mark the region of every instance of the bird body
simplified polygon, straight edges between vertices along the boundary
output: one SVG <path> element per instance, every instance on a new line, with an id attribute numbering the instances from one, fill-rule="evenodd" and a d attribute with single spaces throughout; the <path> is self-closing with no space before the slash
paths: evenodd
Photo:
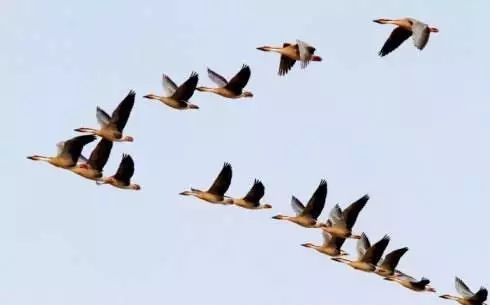
<path id="1" fill-rule="evenodd" d="M 180 195 L 189 196 L 193 196 L 200 199 L 210 203 L 227 205 L 232 204 L 225 200 L 225 194 L 229 187 L 231 183 L 232 175 L 232 168 L 229 163 L 225 163 L 222 169 L 215 180 L 211 186 L 207 191 L 203 191 L 198 189 L 192 188 L 188 191 L 181 192 Z"/>
<path id="2" fill-rule="evenodd" d="M 436 27 L 431 27 L 424 23 L 413 18 L 406 17 L 408 18 L 394 19 L 383 18 L 374 20 L 374 22 L 381 24 L 392 24 L 397 26 L 392 32 L 380 51 L 379 56 L 386 56 L 397 48 L 406 40 L 412 36 L 415 47 L 420 50 L 424 49 L 428 42 L 430 34 L 440 32 Z"/>
<path id="3" fill-rule="evenodd" d="M 322 61 L 322 58 L 320 56 L 314 55 L 316 49 L 302 41 L 298 40 L 295 44 L 288 43 L 284 43 L 282 47 L 263 46 L 256 49 L 267 52 L 273 52 L 281 54 L 278 74 L 282 76 L 288 73 L 294 65 L 296 61 L 300 61 L 301 65 L 301 68 L 305 68 L 309 63 L 311 61 Z"/>
<path id="4" fill-rule="evenodd" d="M 108 184 L 120 189 L 131 190 L 141 190 L 141 185 L 131 182 L 131 179 L 134 174 L 135 169 L 134 166 L 134 162 L 131 156 L 126 154 L 123 154 L 120 164 L 117 171 L 113 176 L 105 177 L 101 178 L 96 181 L 98 185 Z"/>
<path id="5" fill-rule="evenodd" d="M 109 141 L 122 142 L 133 142 L 133 137 L 123 135 L 123 130 L 126 125 L 135 102 L 135 93 L 132 89 L 128 94 L 113 112 L 111 116 L 98 106 L 96 109 L 96 115 L 100 128 L 98 129 L 83 127 L 75 129 L 75 131 L 99 136 Z"/>
<path id="6" fill-rule="evenodd" d="M 189 102 L 190 98 L 192 97 L 197 86 L 198 80 L 198 73 L 192 72 L 189 78 L 183 83 L 178 87 L 169 76 L 163 73 L 162 80 L 162 84 L 168 96 L 160 96 L 153 94 L 148 94 L 143 97 L 152 100 L 157 100 L 170 107 L 178 110 L 199 109 L 198 106 Z"/>
<path id="7" fill-rule="evenodd" d="M 358 250 L 358 260 L 351 260 L 339 257 L 332 258 L 332 260 L 346 264 L 357 270 L 368 272 L 373 272 L 376 270 L 376 266 L 381 258 L 390 240 L 390 238 L 386 235 L 380 240 L 376 243 L 371 246 L 370 242 L 366 235 L 363 232 L 358 242 L 357 248 Z"/>
<path id="8" fill-rule="evenodd" d="M 245 87 L 249 80 L 251 73 L 250 67 L 244 64 L 241 69 L 229 82 L 222 76 L 212 70 L 208 68 L 208 77 L 219 86 L 215 88 L 204 87 L 202 86 L 197 88 L 198 91 L 215 93 L 226 98 L 232 99 L 236 99 L 246 97 L 253 97 L 252 93 L 248 91 L 244 91 L 243 88 Z"/>
<path id="9" fill-rule="evenodd" d="M 82 135 L 63 142 L 58 143 L 58 153 L 55 157 L 50 157 L 35 155 L 27 157 L 28 159 L 36 161 L 43 161 L 48 163 L 56 167 L 65 169 L 69 169 L 77 165 L 78 160 L 81 154 L 83 147 L 87 144 L 95 140 L 95 136 L 91 135 Z"/>
<path id="10" fill-rule="evenodd" d="M 296 216 L 287 216 L 279 214 L 273 217 L 273 219 L 282 220 L 286 220 L 306 228 L 320 228 L 323 224 L 317 221 L 318 218 L 322 211 L 324 207 L 327 194 L 327 185 L 326 181 L 322 179 L 319 185 L 316 190 L 313 194 L 305 207 L 301 202 L 301 201 L 294 196 L 292 196 L 291 204 L 293 209 L 296 213 Z"/>
<path id="11" fill-rule="evenodd" d="M 486 288 L 482 287 L 475 293 L 472 291 L 470 289 L 460 278 L 456 277 L 455 280 L 455 285 L 457 292 L 462 296 L 454 296 L 447 294 L 441 295 L 440 298 L 446 299 L 453 300 L 457 302 L 462 305 L 482 305 L 487 299 L 488 295 L 488 291 Z"/>

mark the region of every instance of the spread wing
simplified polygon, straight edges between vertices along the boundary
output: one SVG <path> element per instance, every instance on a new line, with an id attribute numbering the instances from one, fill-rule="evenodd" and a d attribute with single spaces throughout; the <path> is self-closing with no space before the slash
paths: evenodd
<path id="1" fill-rule="evenodd" d="M 134 172 L 134 162 L 130 155 L 124 154 L 123 155 L 123 156 L 117 171 L 115 175 L 114 174 L 114 178 L 124 183 L 126 186 L 130 184 L 131 177 L 133 176 Z"/>
<path id="2" fill-rule="evenodd" d="M 167 96 L 172 96 L 175 92 L 177 90 L 177 86 L 169 76 L 165 74 L 163 74 L 162 77 L 162 85 L 164 89 Z"/>
<path id="3" fill-rule="evenodd" d="M 182 84 L 177 88 L 175 92 L 172 96 L 175 100 L 182 101 L 188 101 L 192 96 L 193 95 L 197 85 L 198 81 L 198 75 L 196 72 L 192 72 L 189 78 Z"/>
<path id="4" fill-rule="evenodd" d="M 315 219 L 317 219 L 321 213 L 324 207 L 326 199 L 327 193 L 327 184 L 326 180 L 322 179 L 319 185 L 314 193 L 308 202 L 305 209 L 303 211 L 303 215 L 308 215 Z"/>
<path id="5" fill-rule="evenodd" d="M 286 75 L 291 69 L 294 65 L 296 61 L 295 60 L 283 55 L 280 56 L 280 61 L 278 74 L 281 76 Z M 288 43 L 284 43 L 283 46 L 284 47 L 288 47 L 292 45 Z"/>
<path id="6" fill-rule="evenodd" d="M 224 77 L 210 69 L 209 67 L 208 70 L 207 68 L 209 78 L 218 86 L 221 87 L 225 87 L 228 83 L 228 82 Z"/>
<path id="7" fill-rule="evenodd" d="M 365 233 L 362 233 L 360 238 L 357 243 L 357 249 L 358 257 L 361 258 L 365 255 L 366 251 L 371 247 L 370 242 L 368 238 Z"/>
<path id="8" fill-rule="evenodd" d="M 369 200 L 369 196 L 368 195 L 364 195 L 363 197 L 354 202 L 349 206 L 342 212 L 343 218 L 345 222 L 347 228 L 350 230 L 352 229 L 355 223 L 360 212 L 364 207 L 368 201 Z"/>
<path id="9" fill-rule="evenodd" d="M 113 146 L 113 142 L 102 138 L 92 152 L 89 158 L 88 163 L 89 164 L 91 168 L 101 171 L 106 164 L 107 162 Z"/>
<path id="10" fill-rule="evenodd" d="M 379 53 L 380 56 L 384 56 L 390 53 L 397 48 L 406 40 L 412 35 L 412 32 L 401 27 L 398 27 L 394 29 L 385 43 Z"/>
<path id="11" fill-rule="evenodd" d="M 253 203 L 257 206 L 258 206 L 261 199 L 264 195 L 265 191 L 265 188 L 263 184 L 260 180 L 257 179 L 256 178 L 252 187 L 249 192 L 248 192 L 244 198 L 244 200 Z"/>
<path id="12" fill-rule="evenodd" d="M 293 209 L 296 214 L 297 215 L 301 215 L 303 212 L 305 208 L 304 206 L 299 199 L 294 196 L 292 196 L 291 203 L 291 205 Z"/>
<path id="13" fill-rule="evenodd" d="M 374 265 L 377 265 L 383 254 L 388 245 L 390 240 L 389 236 L 385 235 L 383 238 L 369 248 L 368 248 L 366 252 L 363 256 L 361 260 L 364 262 L 366 262 L 370 263 Z"/>
<path id="14" fill-rule="evenodd" d="M 83 147 L 87 144 L 95 140 L 97 138 L 92 135 L 81 135 L 83 136 L 78 136 L 64 142 L 60 152 L 58 156 L 72 160 L 73 164 L 76 164 L 81 154 Z"/>
<path id="15" fill-rule="evenodd" d="M 229 187 L 231 183 L 232 175 L 232 168 L 230 164 L 229 163 L 225 163 L 222 169 L 217 177 L 208 191 L 209 193 L 223 196 L 225 194 Z"/>
<path id="16" fill-rule="evenodd" d="M 464 282 L 458 277 L 456 277 L 455 280 L 455 287 L 458 293 L 465 298 L 469 298 L 473 297 L 474 294 Z"/>
<path id="17" fill-rule="evenodd" d="M 393 251 L 386 255 L 382 263 L 381 264 L 381 268 L 385 270 L 388 270 L 394 272 L 397 265 L 398 265 L 399 261 L 404 254 L 408 251 L 408 247 L 403 247 L 405 248 L 398 249 Z"/>
<path id="18" fill-rule="evenodd" d="M 135 91 L 131 90 L 128 94 L 113 112 L 112 115 L 111 120 L 111 124 L 114 124 L 119 131 L 122 132 L 128 120 L 135 101 Z"/>
<path id="19" fill-rule="evenodd" d="M 103 127 L 109 124 L 110 124 L 111 118 L 102 108 L 98 107 L 96 109 L 96 117 L 98 122 L 101 127 Z"/>
<path id="20" fill-rule="evenodd" d="M 419 21 L 415 21 L 412 26 L 412 30 L 413 34 L 412 35 L 413 41 L 415 46 L 420 50 L 424 49 L 428 42 L 430 35 L 430 30 L 428 25 Z"/>
<path id="21" fill-rule="evenodd" d="M 227 88 L 237 95 L 242 93 L 243 88 L 245 87 L 248 82 L 251 75 L 251 71 L 248 65 L 243 65 L 241 69 L 229 82 L 226 86 Z"/>
<path id="22" fill-rule="evenodd" d="M 480 304 L 486 301 L 488 296 L 488 291 L 486 288 L 482 287 L 469 299 L 472 301 L 478 304 Z"/>

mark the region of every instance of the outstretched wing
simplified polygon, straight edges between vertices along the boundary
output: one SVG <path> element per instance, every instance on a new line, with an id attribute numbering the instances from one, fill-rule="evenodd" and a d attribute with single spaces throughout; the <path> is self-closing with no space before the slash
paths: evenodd
<path id="1" fill-rule="evenodd" d="M 408 251 L 408 247 L 404 247 L 393 251 L 386 255 L 380 266 L 381 266 L 382 269 L 394 272 L 396 267 L 398 264 L 402 256 Z"/>
<path id="2" fill-rule="evenodd" d="M 292 196 L 291 203 L 291 205 L 293 209 L 296 214 L 297 215 L 298 215 L 302 214 L 305 208 L 304 206 L 298 198 L 294 196 Z"/>
<path id="3" fill-rule="evenodd" d="M 128 94 L 113 112 L 112 115 L 111 120 L 111 124 L 114 124 L 119 131 L 122 132 L 129 118 L 131 112 L 134 105 L 135 99 L 135 91 L 131 90 Z"/>
<path id="4" fill-rule="evenodd" d="M 398 27 L 394 29 L 385 43 L 379 53 L 380 56 L 384 56 L 390 53 L 397 48 L 406 40 L 412 35 L 412 32 L 401 27 Z"/>
<path id="5" fill-rule="evenodd" d="M 197 85 L 198 81 L 198 75 L 196 72 L 192 72 L 189 78 L 182 84 L 177 88 L 175 92 L 172 96 L 175 100 L 180 101 L 188 101 L 192 96 L 193 95 Z"/>
<path id="6" fill-rule="evenodd" d="M 114 174 L 114 178 L 124 183 L 126 186 L 130 184 L 131 177 L 133 176 L 134 172 L 134 162 L 130 155 L 124 154 L 123 155 L 123 156 L 117 171 L 115 175 Z"/>
<path id="7" fill-rule="evenodd" d="M 230 164 L 228 163 L 224 163 L 223 167 L 219 174 L 208 191 L 209 193 L 223 196 L 225 194 L 229 187 L 231 183 L 232 175 L 232 168 Z"/>
<path id="8" fill-rule="evenodd" d="M 326 180 L 322 179 L 319 185 L 314 193 L 308 202 L 303 212 L 303 215 L 308 215 L 315 219 L 317 219 L 320 215 L 324 207 L 326 199 L 327 193 L 327 184 Z"/>
<path id="9" fill-rule="evenodd" d="M 113 142 L 102 138 L 92 152 L 88 160 L 88 165 L 89 163 L 90 167 L 99 171 L 102 171 L 107 162 L 113 146 Z"/>
<path id="10" fill-rule="evenodd" d="M 243 65 L 241 69 L 229 82 L 226 87 L 234 93 L 238 95 L 242 93 L 243 88 L 245 87 L 248 82 L 251 75 L 251 71 L 248 65 Z"/>
<path id="11" fill-rule="evenodd" d="M 343 211 L 342 215 L 348 229 L 351 230 L 353 227 L 361 210 L 362 210 L 367 203 L 369 199 L 369 197 L 367 194 L 362 197 L 356 201 L 354 202 Z"/>
<path id="12" fill-rule="evenodd" d="M 265 191 L 265 188 L 263 184 L 260 180 L 257 179 L 256 178 L 252 187 L 245 197 L 243 199 L 247 201 L 255 204 L 255 206 L 258 206 L 261 199 L 264 195 Z"/>
<path id="13" fill-rule="evenodd" d="M 455 286 L 456 290 L 459 294 L 465 298 L 469 298 L 473 297 L 474 294 L 464 282 L 458 277 L 456 277 L 455 280 Z"/>
<path id="14" fill-rule="evenodd" d="M 81 154 L 83 147 L 87 144 L 95 140 L 97 138 L 93 135 L 81 135 L 83 136 L 78 136 L 64 142 L 61 151 L 58 155 L 63 158 L 69 159 L 75 164 L 76 164 Z"/>
<path id="15" fill-rule="evenodd" d="M 162 85 L 164 89 L 167 96 L 172 96 L 175 92 L 177 90 L 177 86 L 169 76 L 165 74 L 162 74 Z"/>
<path id="16" fill-rule="evenodd" d="M 228 83 L 228 81 L 222 76 L 209 68 L 207 69 L 208 73 L 208 76 L 214 83 L 220 87 L 225 87 Z"/>
<path id="17" fill-rule="evenodd" d="M 98 122 L 101 127 L 108 126 L 106 125 L 110 124 L 111 118 L 103 109 L 97 106 L 96 111 L 96 117 Z"/>

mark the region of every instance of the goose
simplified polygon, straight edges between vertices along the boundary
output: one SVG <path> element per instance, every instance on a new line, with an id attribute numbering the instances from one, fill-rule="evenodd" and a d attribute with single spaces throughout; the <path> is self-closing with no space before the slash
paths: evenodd
<path id="1" fill-rule="evenodd" d="M 42 161 L 47 162 L 53 166 L 65 169 L 69 169 L 77 165 L 78 160 L 81 154 L 83 147 L 87 144 L 95 140 L 97 138 L 92 135 L 82 135 L 70 139 L 64 142 L 57 143 L 58 151 L 57 155 L 53 157 L 49 157 L 37 155 L 28 156 L 27 158 L 31 160 L 38 161 Z"/>
<path id="2" fill-rule="evenodd" d="M 408 251 L 408 247 L 404 247 L 393 251 L 386 255 L 382 262 L 381 263 L 376 270 L 376 274 L 377 274 L 384 277 L 392 276 L 396 274 L 400 274 L 400 273 L 396 268 L 402 256 Z"/>
<path id="3" fill-rule="evenodd" d="M 352 234 L 352 229 L 355 223 L 360 212 L 364 207 L 367 203 L 370 198 L 367 194 L 351 204 L 346 209 L 342 211 L 338 204 L 334 206 L 330 214 L 330 218 L 332 219 L 332 225 L 322 227 L 322 229 L 329 233 L 338 237 L 356 239 L 360 239 L 360 235 L 356 235 Z"/>
<path id="4" fill-rule="evenodd" d="M 241 69 L 229 82 L 222 76 L 210 69 L 207 69 L 209 78 L 219 86 L 216 88 L 202 87 L 197 87 L 197 90 L 203 92 L 209 92 L 217 94 L 226 98 L 235 99 L 246 97 L 253 97 L 252 93 L 248 91 L 244 91 L 243 88 L 245 87 L 249 80 L 251 73 L 250 67 L 247 65 L 243 65 Z"/>
<path id="5" fill-rule="evenodd" d="M 475 293 L 470 290 L 469 288 L 460 278 L 456 277 L 455 280 L 455 286 L 457 291 L 461 296 L 461 297 L 449 295 L 450 294 L 441 295 L 440 298 L 446 299 L 453 300 L 457 302 L 462 305 L 482 305 L 487 299 L 488 295 L 488 291 L 486 288 L 482 287 Z"/>
<path id="6" fill-rule="evenodd" d="M 83 127 L 74 130 L 78 132 L 87 133 L 99 136 L 110 141 L 123 142 L 133 142 L 134 138 L 131 136 L 123 135 L 123 130 L 126 125 L 135 102 L 135 91 L 131 90 L 127 95 L 120 103 L 117 108 L 113 112 L 111 117 L 104 110 L 99 107 L 96 108 L 96 117 L 100 125 L 100 129 L 96 129 Z"/>
<path id="7" fill-rule="evenodd" d="M 302 41 L 298 40 L 297 39 L 296 44 L 287 43 L 283 43 L 282 47 L 261 46 L 256 49 L 268 52 L 273 52 L 281 54 L 278 74 L 281 76 L 286 75 L 291 69 L 294 65 L 296 61 L 301 61 L 301 68 L 305 68 L 309 63 L 311 61 L 322 61 L 322 57 L 315 55 L 314 56 L 315 48 Z"/>
<path id="8" fill-rule="evenodd" d="M 390 237 L 386 235 L 380 240 L 378 242 L 371 246 L 370 242 L 366 235 L 362 233 L 357 245 L 358 259 L 354 261 L 345 258 L 339 257 L 332 258 L 332 260 L 346 264 L 357 270 L 368 272 L 374 272 L 376 269 L 376 265 L 377 265 L 390 241 Z"/>
<path id="9" fill-rule="evenodd" d="M 414 278 L 408 275 L 404 274 L 398 274 L 400 275 L 389 276 L 391 277 L 386 277 L 385 280 L 397 282 L 398 283 L 404 287 L 417 292 L 437 292 L 434 288 L 429 286 L 430 282 L 430 280 L 424 277 L 422 277 L 419 281 Z"/>
<path id="10" fill-rule="evenodd" d="M 318 246 L 311 243 L 305 243 L 300 245 L 304 247 L 313 249 L 320 253 L 333 257 L 345 256 L 349 254 L 341 249 L 346 239 L 340 237 L 334 236 L 325 231 L 322 231 L 323 239 L 324 240 L 322 245 Z M 329 223 L 329 221 L 326 222 Z"/>
<path id="11" fill-rule="evenodd" d="M 108 177 L 102 178 L 96 181 L 97 185 L 109 184 L 117 188 L 131 190 L 141 190 L 141 185 L 137 184 L 131 182 L 131 179 L 134 173 L 134 162 L 131 156 L 127 154 L 123 154 L 122 159 L 120 163 L 117 171 L 115 175 Z"/>
<path id="12" fill-rule="evenodd" d="M 102 138 L 97 145 L 90 155 L 89 159 L 87 159 L 81 154 L 79 160 L 82 160 L 82 163 L 77 164 L 77 166 L 71 168 L 70 170 L 75 173 L 85 178 L 92 180 L 97 180 L 103 176 L 103 168 L 106 164 L 113 146 L 113 142 Z"/>
<path id="13" fill-rule="evenodd" d="M 289 221 L 306 228 L 320 228 L 323 224 L 317 221 L 317 219 L 321 213 L 324 207 L 327 194 L 327 184 L 326 180 L 322 179 L 319 185 L 316 190 L 313 194 L 305 207 L 301 202 L 301 201 L 294 196 L 292 196 L 291 204 L 293 209 L 296 213 L 296 216 L 287 216 L 279 214 L 271 218 L 275 219 L 280 220 L 285 220 Z"/>
<path id="14" fill-rule="evenodd" d="M 180 110 L 193 109 L 199 109 L 199 107 L 189 102 L 189 100 L 193 95 L 198 83 L 198 75 L 196 72 L 192 72 L 189 78 L 183 83 L 178 87 L 167 74 L 163 74 L 162 79 L 162 83 L 167 96 L 160 96 L 153 94 L 148 94 L 143 97 L 151 100 L 155 100 L 159 101 L 168 106 L 172 108 Z"/>
<path id="15" fill-rule="evenodd" d="M 221 204 L 226 205 L 230 203 L 226 201 L 224 195 L 228 189 L 231 183 L 232 175 L 232 168 L 230 163 L 225 162 L 220 172 L 215 180 L 211 186 L 207 191 L 203 191 L 196 189 L 192 188 L 188 191 L 181 192 L 180 195 L 189 196 L 193 196 L 210 203 Z"/>
<path id="16" fill-rule="evenodd" d="M 381 57 L 385 56 L 393 51 L 401 45 L 406 40 L 411 36 L 412 36 L 415 47 L 420 50 L 424 49 L 429 39 L 430 33 L 436 33 L 440 31 L 437 28 L 431 27 L 424 23 L 413 18 L 392 19 L 383 18 L 374 20 L 374 22 L 381 24 L 392 24 L 397 26 L 392 32 L 380 51 L 379 54 Z"/>
<path id="17" fill-rule="evenodd" d="M 233 204 L 239 207 L 256 210 L 257 209 L 269 209 L 273 207 L 269 204 L 261 204 L 260 201 L 263 196 L 265 192 L 265 188 L 263 184 L 259 179 L 255 179 L 254 184 L 244 198 L 229 198 L 225 199 L 225 204 Z"/>

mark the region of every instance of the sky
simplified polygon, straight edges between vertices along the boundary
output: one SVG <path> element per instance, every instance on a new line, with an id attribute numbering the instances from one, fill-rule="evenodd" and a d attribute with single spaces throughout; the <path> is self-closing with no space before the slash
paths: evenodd
<path id="1" fill-rule="evenodd" d="M 270 219 L 277 213 L 292 215 L 291 194 L 306 202 L 323 177 L 328 181 L 328 195 L 322 221 L 336 202 L 343 207 L 366 193 L 372 197 L 359 217 L 354 231 L 365 232 L 373 242 L 388 234 L 392 237 L 388 250 L 409 246 L 398 268 L 416 277 L 427 276 L 439 293 L 454 293 L 454 275 L 462 277 L 472 289 L 490 285 L 487 271 L 490 248 L 487 240 L 490 191 L 490 114 L 488 72 L 490 67 L 487 16 L 490 9 L 489 0 L 457 1 L 434 0 L 312 1 L 298 3 L 291 1 L 123 1 L 0 0 L 0 73 L 4 109 L 0 127 L 4 141 L 1 161 L 0 242 L 0 304 L 13 305 L 235 304 L 367 304 L 446 304 L 434 294 L 418 294 L 370 274 L 360 273 L 300 245 L 305 242 L 321 243 L 321 232 Z M 135 138 L 134 143 L 116 143 L 104 173 L 114 173 L 124 152 L 132 155 L 137 166 L 133 179 L 143 187 L 138 193 L 97 185 L 70 172 L 25 159 L 26 155 L 55 155 L 57 142 L 75 136 L 74 127 L 96 127 L 95 111 L 97 104 L 110 113 L 132 88 L 138 96 L 125 132 Z M 228 78 L 235 74 L 243 64 L 251 65 L 252 75 L 247 88 L 255 94 L 252 99 L 230 101 L 208 93 L 196 92 L 191 101 L 201 107 L 198 111 L 181 112 L 141 97 L 149 93 L 162 94 L 161 73 L 165 73 L 181 84 L 194 70 L 200 74 L 200 85 L 213 85 L 206 73 L 207 66 Z M 234 172 L 228 195 L 243 196 L 257 177 L 267 186 L 264 201 L 273 205 L 273 210 L 250 211 L 232 207 L 215 206 L 177 194 L 190 187 L 208 188 L 225 162 L 231 162 Z M 372 23 L 373 18 L 414 17 L 440 29 L 421 53 L 409 41 L 383 59 L 376 55 L 393 27 Z M 311 63 L 304 71 L 297 64 L 285 78 L 277 75 L 279 56 L 255 50 L 260 45 L 276 45 L 301 39 L 315 46 L 323 61 Z M 355 242 L 347 241 L 344 250 L 355 254 Z M 95 142 L 84 150 L 88 155 Z"/>

